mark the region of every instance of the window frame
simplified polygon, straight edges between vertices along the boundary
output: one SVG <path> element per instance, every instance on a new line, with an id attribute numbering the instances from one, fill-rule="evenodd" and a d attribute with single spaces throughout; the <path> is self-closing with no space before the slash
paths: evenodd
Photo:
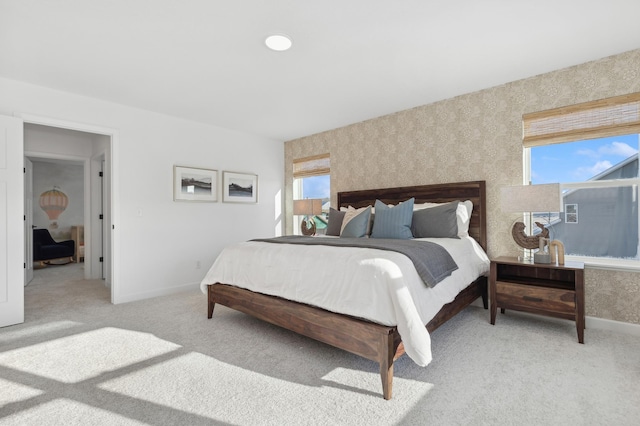
<path id="1" fill-rule="evenodd" d="M 302 183 L 305 178 L 320 176 L 328 176 L 331 182 L 330 163 L 330 154 L 326 153 L 297 159 L 293 159 L 292 196 L 291 204 L 293 201 L 303 199 L 303 193 L 304 189 Z M 292 215 L 293 232 L 297 235 L 299 234 L 303 216 Z"/>
<path id="2" fill-rule="evenodd" d="M 633 134 L 640 134 L 640 92 L 624 95 L 532 113 L 524 114 L 522 119 L 523 169 L 524 184 L 531 182 L 531 149 L 540 146 L 554 144 L 560 144 L 604 137 Z M 640 259 L 622 259 L 566 255 L 566 259 L 583 262 L 588 266 L 600 269 L 630 271 L 640 271 Z M 564 183 L 560 183 L 562 192 L 569 189 L 581 189 L 606 188 L 630 186 L 640 188 L 640 175 L 632 178 Z M 544 127 L 545 121 L 550 121 L 556 126 L 536 134 L 532 129 L 539 124 Z M 640 225 L 640 207 L 638 213 L 638 220 Z M 594 122 L 590 122 L 591 117 L 595 117 Z M 621 114 L 619 118 L 616 114 Z"/>

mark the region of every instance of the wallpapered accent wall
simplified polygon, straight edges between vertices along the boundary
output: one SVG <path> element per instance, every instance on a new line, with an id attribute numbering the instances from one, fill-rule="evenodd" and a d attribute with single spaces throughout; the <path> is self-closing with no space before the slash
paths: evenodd
<path id="1" fill-rule="evenodd" d="M 484 179 L 487 183 L 488 212 L 487 217 L 489 256 L 516 255 L 517 247 L 509 234 L 509 227 L 515 217 L 501 212 L 499 200 L 500 186 L 522 184 L 522 114 L 640 91 L 640 49 L 610 57 L 403 111 L 363 122 L 286 142 L 285 147 L 286 232 L 291 235 L 292 163 L 294 159 L 330 152 L 331 162 L 331 200 L 334 205 L 339 191 Z M 586 269 L 586 315 L 640 324 L 640 273 Z"/>

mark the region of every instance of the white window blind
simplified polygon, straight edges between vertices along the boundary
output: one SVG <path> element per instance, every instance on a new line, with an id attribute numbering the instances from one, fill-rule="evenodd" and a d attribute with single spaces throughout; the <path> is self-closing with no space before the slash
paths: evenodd
<path id="1" fill-rule="evenodd" d="M 640 92 L 626 95 L 523 115 L 523 144 L 525 148 L 537 146 L 635 133 L 640 133 Z"/>
<path id="2" fill-rule="evenodd" d="M 313 176 L 325 175 L 330 174 L 330 157 L 328 153 L 314 156 L 293 160 L 293 177 L 297 179 Z"/>

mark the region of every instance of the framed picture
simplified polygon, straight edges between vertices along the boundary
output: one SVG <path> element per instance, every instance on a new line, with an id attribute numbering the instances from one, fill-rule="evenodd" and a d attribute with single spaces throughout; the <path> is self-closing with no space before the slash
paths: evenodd
<path id="1" fill-rule="evenodd" d="M 258 176 L 253 174 L 237 173 L 233 172 L 223 171 L 223 202 L 250 203 L 257 203 L 257 192 Z"/>
<path id="2" fill-rule="evenodd" d="M 218 202 L 217 179 L 217 170 L 178 166 L 174 166 L 174 201 L 189 201 L 214 202 Z"/>

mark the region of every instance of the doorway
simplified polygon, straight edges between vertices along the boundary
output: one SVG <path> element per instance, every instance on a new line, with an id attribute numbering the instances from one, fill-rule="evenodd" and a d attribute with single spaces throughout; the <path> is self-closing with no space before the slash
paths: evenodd
<path id="1" fill-rule="evenodd" d="M 74 211 L 69 210 L 60 215 L 57 226 L 59 237 L 63 239 L 68 235 L 74 240 L 79 239 L 79 230 L 83 230 L 82 248 L 77 246 L 74 261 L 84 260 L 84 279 L 101 279 L 110 290 L 111 295 L 110 300 L 114 303 L 114 284 L 112 279 L 111 220 L 111 210 L 112 202 L 110 178 L 112 143 L 112 134 L 107 134 L 73 124 L 30 119 L 24 118 L 24 148 L 25 164 L 29 160 L 37 164 L 46 164 L 46 169 L 67 171 L 76 170 L 74 176 L 82 181 L 70 185 L 75 201 Z M 43 221 L 43 212 L 37 199 L 41 194 L 38 188 L 32 195 L 32 221 L 36 215 L 40 215 L 39 221 L 33 220 L 36 226 L 52 225 Z M 26 241 L 25 248 L 30 246 L 31 231 L 25 229 Z M 33 253 L 25 253 L 28 263 Z M 25 185 L 25 202 L 29 191 Z M 53 219 L 44 217 L 44 221 Z M 29 220 L 25 218 L 25 227 Z M 65 221 L 61 220 L 66 213 Z"/>
<path id="2" fill-rule="evenodd" d="M 26 259 L 33 253 L 35 262 L 27 261 L 27 277 L 24 285 L 29 285 L 34 273 L 28 273 L 29 265 L 41 270 L 38 275 L 47 276 L 49 271 L 57 269 L 56 273 L 61 273 L 69 263 L 78 263 L 74 269 L 86 272 L 82 278 L 89 278 L 93 275 L 90 268 L 84 268 L 86 245 L 84 237 L 86 218 L 85 210 L 86 184 L 85 161 L 81 158 L 76 159 L 59 156 L 52 158 L 44 154 L 25 156 L 25 167 L 29 172 L 29 180 L 25 174 L 25 232 L 33 228 L 33 236 L 26 235 Z M 64 251 L 73 248 L 73 256 L 55 260 L 45 262 L 34 256 L 40 252 L 36 243 L 31 244 L 30 239 L 43 234 L 62 244 L 59 249 Z M 25 128 L 25 141 L 32 138 L 31 132 Z M 94 254 L 101 246 L 91 246 Z M 56 253 L 57 257 L 63 253 Z"/>

